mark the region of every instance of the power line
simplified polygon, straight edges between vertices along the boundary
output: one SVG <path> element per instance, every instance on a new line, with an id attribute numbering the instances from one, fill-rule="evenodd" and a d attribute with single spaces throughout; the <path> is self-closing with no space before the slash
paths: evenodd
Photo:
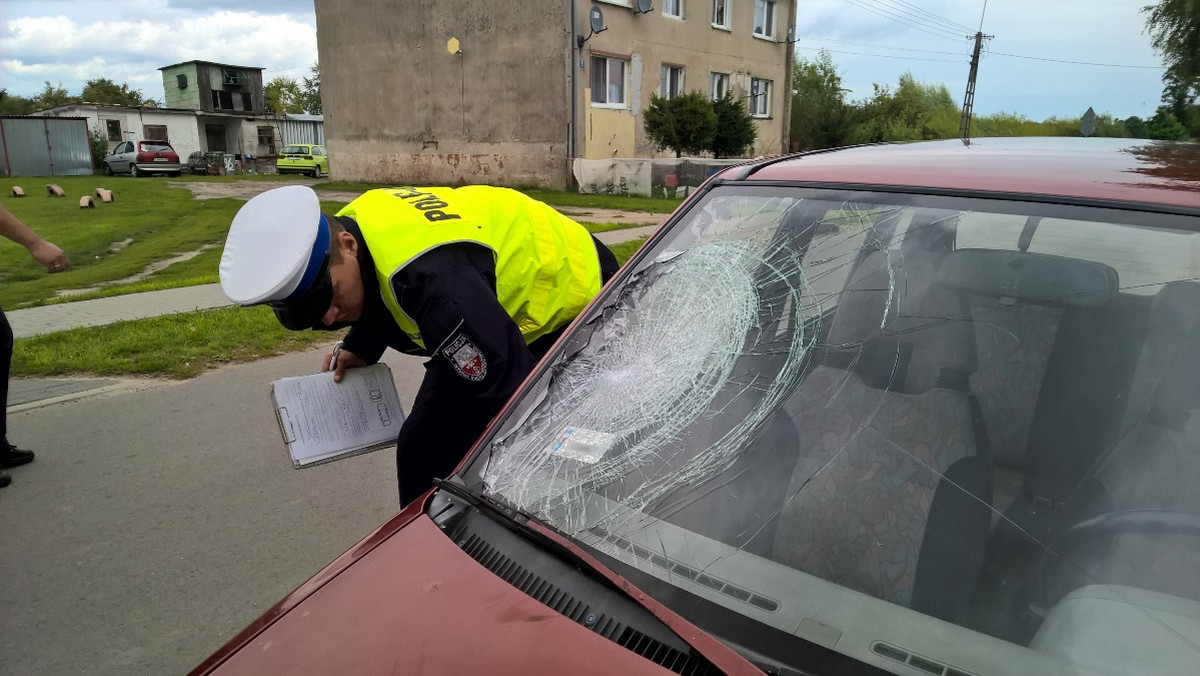
<path id="1" fill-rule="evenodd" d="M 806 39 L 869 47 L 879 49 L 886 49 L 908 51 L 958 56 L 966 54 L 955 52 L 898 47 L 892 46 L 841 40 L 808 35 L 798 35 L 796 40 Z"/>
<path id="2" fill-rule="evenodd" d="M 1155 66 L 1088 62 L 1047 58 L 1012 54 L 997 52 L 988 50 L 987 54 L 1016 58 L 1069 64 L 1110 67 L 1149 69 L 1163 69 L 1163 66 Z"/>
<path id="3" fill-rule="evenodd" d="M 843 0 L 851 5 L 897 22 L 907 26 L 934 36 L 956 41 L 964 39 L 963 37 L 954 35 L 945 29 L 917 24 L 889 12 L 878 10 L 862 4 L 855 0 Z"/>
<path id="4" fill-rule="evenodd" d="M 934 34 L 944 34 L 944 36 L 958 36 L 959 29 L 951 29 L 937 24 L 924 18 L 896 8 L 880 5 L 880 0 L 846 0 L 851 4 L 906 25 L 925 30 Z"/>
<path id="5" fill-rule="evenodd" d="M 962 60 L 935 59 L 922 57 L 914 57 L 899 55 L 894 55 L 872 54 L 852 51 L 840 50 L 836 50 L 814 47 L 795 46 L 800 49 L 817 50 L 823 49 L 828 52 L 840 54 L 848 54 L 872 57 L 901 59 L 912 61 L 923 61 L 947 63 L 962 63 Z"/>
<path id="6" fill-rule="evenodd" d="M 894 6 L 899 5 L 898 9 L 905 12 L 911 13 L 915 11 L 928 16 L 936 23 L 940 23 L 954 30 L 970 32 L 970 28 L 962 24 L 947 19 L 941 16 L 909 3 L 902 0 L 877 0 Z"/>

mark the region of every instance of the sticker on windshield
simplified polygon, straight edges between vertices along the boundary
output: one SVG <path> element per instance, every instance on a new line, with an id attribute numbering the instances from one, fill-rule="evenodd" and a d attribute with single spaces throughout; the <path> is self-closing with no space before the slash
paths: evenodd
<path id="1" fill-rule="evenodd" d="M 554 442 L 549 445 L 546 450 L 549 454 L 591 464 L 597 463 L 615 442 L 615 436 L 608 433 L 566 426 Z"/>

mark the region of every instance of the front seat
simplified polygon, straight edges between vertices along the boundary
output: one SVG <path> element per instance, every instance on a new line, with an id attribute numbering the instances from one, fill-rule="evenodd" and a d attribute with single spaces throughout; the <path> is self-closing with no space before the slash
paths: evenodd
<path id="1" fill-rule="evenodd" d="M 800 455 L 778 523 L 772 559 L 854 590 L 952 621 L 962 621 L 980 571 L 990 523 L 991 480 L 982 419 L 968 389 L 976 355 L 967 301 L 961 293 L 934 283 L 939 255 L 926 250 L 898 251 L 881 248 L 864 257 L 851 277 L 832 322 L 821 365 L 814 368 L 790 403 L 800 436 Z"/>
<path id="2" fill-rule="evenodd" d="M 1146 339 L 1133 378 L 1124 434 L 1101 457 L 1081 481 L 1070 502 L 1077 506 L 1072 525 L 1055 533 L 1050 547 L 1066 559 L 1066 564 L 1056 560 L 1056 575 L 1049 576 L 1048 602 L 1072 588 L 1098 583 L 1123 585 L 1200 600 L 1200 445 L 1200 283 L 1182 282 L 1166 285 L 1152 301 Z"/>

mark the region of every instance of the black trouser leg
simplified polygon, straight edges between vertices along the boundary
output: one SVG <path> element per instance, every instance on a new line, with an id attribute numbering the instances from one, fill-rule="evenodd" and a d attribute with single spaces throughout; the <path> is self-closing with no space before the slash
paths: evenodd
<path id="1" fill-rule="evenodd" d="M 0 406 L 4 407 L 0 409 L 0 442 L 7 444 L 7 432 L 6 416 L 8 396 L 9 379 L 14 340 L 12 329 L 2 308 L 0 308 Z"/>

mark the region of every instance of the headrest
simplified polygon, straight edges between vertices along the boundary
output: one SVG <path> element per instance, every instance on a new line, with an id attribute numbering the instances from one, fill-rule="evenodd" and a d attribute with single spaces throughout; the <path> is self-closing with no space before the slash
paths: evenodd
<path id="1" fill-rule="evenodd" d="M 1032 304 L 1071 307 L 1104 307 L 1114 298 L 1118 290 L 1118 275 L 1114 269 L 1101 263 L 1037 253 L 982 249 L 960 249 L 947 254 L 939 265 L 937 283 L 972 294 L 1013 299 Z"/>

